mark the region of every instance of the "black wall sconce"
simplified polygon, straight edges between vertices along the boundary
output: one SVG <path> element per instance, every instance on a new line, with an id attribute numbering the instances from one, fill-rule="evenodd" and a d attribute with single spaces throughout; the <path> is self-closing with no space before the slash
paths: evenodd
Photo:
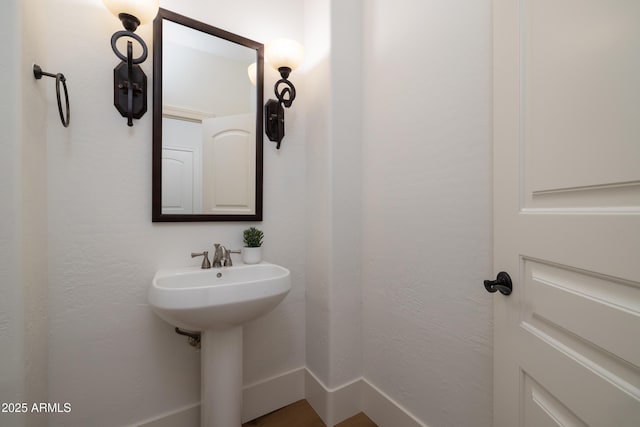
<path id="1" fill-rule="evenodd" d="M 152 21 L 156 15 L 159 7 L 159 0 L 103 0 L 104 5 L 116 16 L 120 19 L 125 29 L 114 33 L 111 39 L 112 50 L 121 61 L 114 69 L 114 105 L 123 117 L 127 118 L 127 126 L 133 126 L 133 119 L 139 119 L 147 112 L 147 77 L 139 65 L 145 61 L 148 55 L 148 49 L 144 41 L 135 31 L 139 25 Z M 139 58 L 133 58 L 133 46 L 131 41 L 127 41 L 127 54 L 125 55 L 118 50 L 116 43 L 122 37 L 134 38 L 141 46 L 143 51 Z"/>
<path id="2" fill-rule="evenodd" d="M 296 96 L 296 91 L 294 86 L 288 79 L 291 72 L 298 67 L 302 61 L 304 54 L 303 48 L 301 44 L 295 41 L 288 39 L 276 39 L 271 42 L 266 44 L 265 51 L 266 61 L 275 69 L 279 71 L 282 78 L 275 83 L 274 90 L 277 100 L 269 99 L 265 106 L 265 131 L 269 140 L 276 142 L 276 147 L 278 150 L 285 133 L 284 124 L 284 107 L 290 108 Z M 285 87 L 280 89 L 281 84 Z"/>

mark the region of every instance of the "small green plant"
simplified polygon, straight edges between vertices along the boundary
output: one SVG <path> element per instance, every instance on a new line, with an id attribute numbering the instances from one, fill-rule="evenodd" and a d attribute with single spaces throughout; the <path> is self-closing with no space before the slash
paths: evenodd
<path id="1" fill-rule="evenodd" d="M 244 245 L 246 247 L 261 247 L 263 240 L 264 234 L 261 230 L 251 227 L 243 231 Z"/>

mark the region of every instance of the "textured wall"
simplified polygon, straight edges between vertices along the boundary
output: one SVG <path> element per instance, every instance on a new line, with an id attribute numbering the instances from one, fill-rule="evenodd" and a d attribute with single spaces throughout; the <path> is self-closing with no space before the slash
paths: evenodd
<path id="1" fill-rule="evenodd" d="M 39 81 L 31 77 L 34 62 L 42 65 L 47 71 L 48 56 L 38 32 L 46 27 L 46 15 L 37 0 L 28 0 L 21 2 L 23 8 L 22 85 L 22 215 L 22 279 L 24 295 L 25 330 L 25 363 L 26 401 L 31 402 L 48 402 L 47 364 L 48 354 L 48 294 L 47 211 L 47 130 L 49 126 L 61 129 L 55 98 L 54 81 L 49 78 Z M 28 418 L 28 426 L 47 426 L 47 414 L 32 414 Z"/>
<path id="2" fill-rule="evenodd" d="M 331 370 L 327 386 L 331 388 L 340 386 L 362 375 L 361 285 L 362 195 L 362 94 L 361 41 L 362 34 L 361 21 L 361 0 L 333 0 L 331 15 L 331 140 L 330 186 L 332 190 L 331 205 L 332 231 L 331 266 L 332 282 L 330 290 Z"/>
<path id="3" fill-rule="evenodd" d="M 431 426 L 491 426 L 491 301 L 480 282 L 491 274 L 489 53 L 490 1 L 407 0 L 401 4 L 382 1 L 294 0 L 214 2 L 163 0 L 162 6 L 262 42 L 281 36 L 304 40 L 309 54 L 305 69 L 291 75 L 299 91 L 295 106 L 286 112 L 287 133 L 280 152 L 265 140 L 265 258 L 292 269 L 293 291 L 273 313 L 245 327 L 245 384 L 306 365 L 330 388 L 360 374 Z M 26 48 L 15 37 L 16 0 L 3 7 L 2 32 L 11 57 L 22 65 L 0 62 L 7 94 L 0 108 L 15 115 L 4 116 L 0 197 L 11 203 L 0 205 L 0 335 L 2 395 L 45 397 L 47 381 L 41 378 L 48 362 L 48 401 L 73 403 L 72 414 L 50 416 L 49 426 L 123 426 L 199 401 L 199 356 L 146 306 L 146 289 L 156 268 L 198 264 L 187 255 L 220 242 L 239 248 L 244 223 L 151 224 L 151 113 L 129 129 L 112 105 L 112 69 L 117 63 L 108 39 L 121 25 L 97 0 L 49 0 L 37 11 L 47 24 L 36 17 L 29 30 Z M 24 71 L 35 58 L 46 58 L 46 69 L 64 72 L 69 82 L 73 123 L 68 130 L 60 127 L 50 82 L 44 91 Z M 362 73 L 358 70 L 356 20 L 358 3 L 364 8 Z M 27 112 L 47 117 L 12 126 L 10 121 Z M 32 249 L 40 270 L 23 269 L 21 262 Z M 278 74 L 267 68 L 265 83 L 267 99 Z M 48 277 L 48 319 L 43 313 L 45 270 Z M 138 30 L 151 47 L 151 25 Z M 35 321 L 22 342 L 23 319 Z M 152 83 L 151 60 L 142 65 Z M 48 349 L 41 328 L 49 322 Z M 21 87 L 6 85 L 22 74 Z M 357 94 L 358 75 L 362 77 L 363 93 Z M 69 26 L 69 16 L 83 16 Z M 28 351 L 26 372 L 21 357 Z"/>
<path id="4" fill-rule="evenodd" d="M 54 87 L 51 80 L 38 82 L 33 78 L 32 63 L 46 61 L 41 40 L 34 29 L 42 27 L 44 15 L 33 0 L 20 2 L 10 1 L 3 5 L 2 16 L 3 61 L 0 66 L 3 100 L 0 110 L 2 135 L 2 155 L 0 197 L 3 201 L 0 216 L 0 346 L 2 350 L 0 372 L 0 402 L 41 402 L 47 400 L 47 320 L 46 161 L 46 110 L 49 99 L 42 94 L 52 92 Z M 31 414 L 24 417 L 4 413 L 0 413 L 0 424 L 9 426 L 27 424 L 31 426 L 46 425 L 46 415 Z"/>
<path id="5" fill-rule="evenodd" d="M 491 300 L 482 287 L 482 280 L 491 274 L 490 21 L 490 1 L 448 0 L 390 2 L 373 0 L 364 3 L 364 182 L 363 249 L 364 341 L 364 376 L 428 425 L 440 427 L 489 427 L 492 423 L 492 357 Z"/>
<path id="6" fill-rule="evenodd" d="M 21 58 L 20 8 L 18 0 L 9 0 L 3 7 L 0 17 L 0 36 L 3 41 L 0 61 L 0 110 L 0 189 L 0 266 L 0 402 L 22 401 L 25 397 L 23 378 L 24 374 L 23 356 L 24 352 L 23 337 L 24 313 L 20 263 L 21 259 L 21 222 L 20 218 L 21 208 L 20 192 L 21 180 L 21 128 L 21 87 L 15 83 L 20 80 Z M 0 414 L 0 424 L 10 427 L 24 426 L 23 417 Z"/>
<path id="7" fill-rule="evenodd" d="M 245 327 L 245 383 L 250 383 L 304 365 L 304 257 L 299 255 L 304 249 L 305 152 L 302 140 L 304 125 L 293 111 L 287 115 L 287 135 L 279 152 L 265 137 L 264 220 L 261 224 L 229 223 L 151 224 L 151 110 L 130 129 L 112 105 L 112 69 L 118 62 L 108 43 L 112 33 L 120 29 L 120 22 L 104 8 L 101 1 L 52 0 L 47 2 L 48 30 L 45 36 L 50 69 L 63 71 L 68 78 L 73 121 L 68 131 L 56 126 L 55 111 L 50 105 L 48 120 L 51 125 L 47 133 L 48 157 L 49 296 L 50 328 L 49 363 L 49 400 L 73 403 L 72 414 L 51 416 L 51 426 L 117 426 L 135 422 L 200 401 L 199 378 L 200 356 L 164 322 L 152 313 L 146 302 L 146 290 L 157 268 L 199 264 L 188 256 L 191 251 L 210 249 L 215 241 L 233 248 L 241 247 L 241 231 L 249 225 L 259 225 L 265 232 L 265 259 L 291 268 L 294 289 L 273 313 Z M 280 35 L 301 39 L 301 6 L 294 0 L 265 3 L 257 0 L 226 2 L 174 1 L 163 1 L 161 6 L 263 42 Z M 143 25 L 137 30 L 152 48 L 152 25 Z M 268 71 L 265 82 L 269 97 L 277 73 Z M 152 84 L 152 62 L 149 58 L 142 66 Z M 81 17 L 70 26 L 68 16 Z"/>
<path id="8" fill-rule="evenodd" d="M 306 232 L 306 268 L 307 273 L 306 296 L 306 365 L 323 381 L 328 383 L 330 368 L 330 333 L 329 290 L 331 279 L 330 258 L 332 246 L 331 231 L 331 208 L 330 201 L 331 193 L 330 144 L 330 119 L 331 99 L 328 95 L 331 83 L 330 68 L 330 0 L 306 0 L 304 4 L 305 20 L 305 62 L 306 76 L 304 89 L 299 92 L 304 93 L 307 100 L 304 113 L 308 118 L 306 129 L 307 157 L 307 219 L 309 226 Z"/>
<path id="9" fill-rule="evenodd" d="M 361 375 L 361 290 L 360 272 L 361 250 L 361 119 L 360 0 L 309 0 L 305 2 L 307 66 L 307 85 L 304 90 L 310 98 L 307 105 L 308 183 L 308 220 L 311 225 L 307 241 L 307 347 L 307 362 L 309 367 L 328 388 L 339 387 Z"/>

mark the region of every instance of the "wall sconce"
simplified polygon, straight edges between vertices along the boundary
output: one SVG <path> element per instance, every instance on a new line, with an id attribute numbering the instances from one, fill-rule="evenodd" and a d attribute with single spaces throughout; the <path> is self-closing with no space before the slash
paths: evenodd
<path id="1" fill-rule="evenodd" d="M 139 25 L 152 21 L 156 15 L 159 7 L 159 0 L 103 0 L 104 5 L 116 16 L 121 20 L 125 30 L 114 33 L 111 39 L 111 47 L 115 54 L 122 62 L 114 68 L 114 105 L 123 117 L 126 117 L 128 126 L 133 126 L 133 119 L 140 119 L 147 110 L 147 77 L 139 65 L 147 59 L 148 49 L 144 41 L 135 31 Z M 127 41 L 127 54 L 125 55 L 116 48 L 116 41 L 122 37 L 129 37 L 134 39 L 141 45 L 143 52 L 138 58 L 133 58 L 133 49 L 131 41 Z"/>
<path id="2" fill-rule="evenodd" d="M 280 149 L 280 145 L 285 133 L 284 128 L 284 107 L 289 108 L 292 104 L 296 96 L 296 91 L 294 86 L 288 79 L 291 72 L 297 68 L 302 61 L 304 54 L 303 48 L 301 44 L 295 41 L 287 39 L 276 39 L 266 44 L 265 49 L 265 59 L 274 69 L 278 70 L 282 78 L 275 83 L 274 90 L 277 100 L 269 99 L 265 106 L 265 131 L 269 139 L 277 143 L 276 149 Z M 279 85 L 286 86 L 279 91 Z"/>

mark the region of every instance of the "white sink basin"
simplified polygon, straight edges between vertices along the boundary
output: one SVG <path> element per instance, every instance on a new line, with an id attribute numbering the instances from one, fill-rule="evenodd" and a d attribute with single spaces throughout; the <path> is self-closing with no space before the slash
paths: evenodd
<path id="1" fill-rule="evenodd" d="M 250 265 L 245 264 L 229 267 L 205 269 L 194 267 L 158 271 L 154 277 L 148 292 L 148 300 L 155 313 L 171 324 L 192 331 L 223 330 L 238 326 L 269 312 L 284 298 L 291 288 L 290 270 L 277 265 L 263 262 Z"/>

